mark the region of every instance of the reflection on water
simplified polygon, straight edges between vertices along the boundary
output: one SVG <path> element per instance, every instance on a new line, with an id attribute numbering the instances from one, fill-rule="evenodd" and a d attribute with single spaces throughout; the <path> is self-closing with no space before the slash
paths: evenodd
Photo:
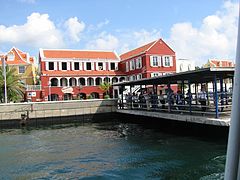
<path id="1" fill-rule="evenodd" d="M 162 133 L 157 128 L 147 128 L 142 125 L 123 123 L 108 123 L 97 123 L 76 125 L 56 126 L 52 128 L 36 129 L 29 129 L 1 130 L 0 135 L 0 179 L 51 179 L 83 178 L 124 179 L 199 179 L 203 180 L 208 179 L 223 179 L 224 164 L 225 162 L 226 144 L 225 140 L 217 138 L 209 138 L 185 136 Z"/>

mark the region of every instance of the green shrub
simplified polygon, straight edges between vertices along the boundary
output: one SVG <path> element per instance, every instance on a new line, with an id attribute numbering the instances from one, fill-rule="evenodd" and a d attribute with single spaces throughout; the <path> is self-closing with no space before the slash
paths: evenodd
<path id="1" fill-rule="evenodd" d="M 105 99 L 109 99 L 111 97 L 109 95 L 105 95 L 104 98 Z"/>
<path id="2" fill-rule="evenodd" d="M 88 99 L 93 99 L 92 95 L 88 95 L 87 98 Z"/>

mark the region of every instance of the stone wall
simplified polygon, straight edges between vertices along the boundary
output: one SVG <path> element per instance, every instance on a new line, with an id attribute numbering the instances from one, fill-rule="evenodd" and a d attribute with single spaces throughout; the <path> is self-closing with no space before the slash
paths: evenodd
<path id="1" fill-rule="evenodd" d="M 99 99 L 95 99 L 93 100 L 81 100 L 67 101 L 45 102 L 40 102 L 28 103 L 0 104 L 0 121 L 7 120 L 21 120 L 21 115 L 24 114 L 29 114 L 29 119 L 46 118 L 62 117 L 83 115 L 94 114 L 106 113 L 115 112 L 117 107 L 117 100 L 113 99 L 105 100 Z"/>

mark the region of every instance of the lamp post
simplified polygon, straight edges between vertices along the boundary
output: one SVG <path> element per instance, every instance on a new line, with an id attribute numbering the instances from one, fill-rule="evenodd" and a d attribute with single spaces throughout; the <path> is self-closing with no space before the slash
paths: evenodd
<path id="1" fill-rule="evenodd" d="M 6 66 L 5 59 L 5 55 L 3 55 L 2 59 L 1 57 L 3 70 L 4 82 L 4 102 L 7 103 L 7 91 L 6 76 Z"/>
<path id="2" fill-rule="evenodd" d="M 81 101 L 81 96 L 80 92 L 82 88 L 82 84 L 80 82 L 79 84 L 79 98 Z"/>
<path id="3" fill-rule="evenodd" d="M 51 82 L 50 80 L 48 84 L 49 86 L 49 96 L 48 100 L 51 101 Z"/>

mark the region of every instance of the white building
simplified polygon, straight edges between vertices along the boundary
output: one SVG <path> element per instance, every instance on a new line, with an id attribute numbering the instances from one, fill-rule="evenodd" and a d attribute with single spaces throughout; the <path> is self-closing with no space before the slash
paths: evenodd
<path id="1" fill-rule="evenodd" d="M 177 73 L 186 71 L 195 70 L 195 62 L 193 60 L 187 59 L 177 59 L 176 64 L 176 71 Z"/>

